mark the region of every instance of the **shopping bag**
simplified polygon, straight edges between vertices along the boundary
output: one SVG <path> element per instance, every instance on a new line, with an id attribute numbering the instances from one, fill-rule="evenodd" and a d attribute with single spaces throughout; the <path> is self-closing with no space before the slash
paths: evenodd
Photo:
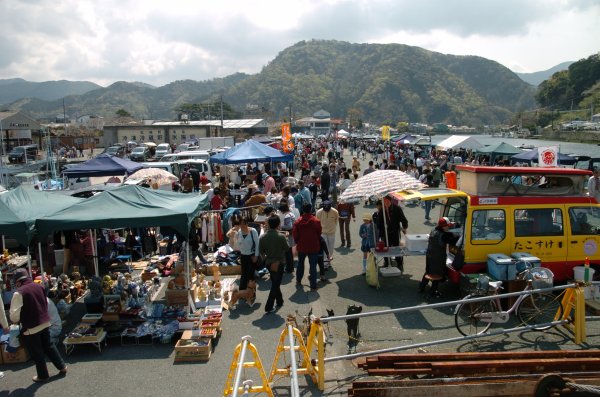
<path id="1" fill-rule="evenodd" d="M 367 258 L 366 275 L 366 281 L 368 285 L 372 287 L 379 288 L 378 273 L 377 264 L 376 264 L 374 255 L 371 253 L 369 253 Z"/>

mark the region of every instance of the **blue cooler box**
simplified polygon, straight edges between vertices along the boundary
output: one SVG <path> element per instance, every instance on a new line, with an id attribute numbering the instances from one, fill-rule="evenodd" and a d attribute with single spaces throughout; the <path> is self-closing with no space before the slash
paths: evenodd
<path id="1" fill-rule="evenodd" d="M 512 258 L 525 262 L 531 266 L 532 267 L 541 267 L 541 262 L 540 258 L 534 256 L 529 253 L 525 252 L 514 252 L 510 254 Z"/>
<path id="2" fill-rule="evenodd" d="M 488 274 L 493 278 L 497 280 L 503 280 L 503 281 L 516 279 L 516 266 L 513 262 L 512 258 L 504 254 L 498 254 L 488 254 L 487 267 Z"/>

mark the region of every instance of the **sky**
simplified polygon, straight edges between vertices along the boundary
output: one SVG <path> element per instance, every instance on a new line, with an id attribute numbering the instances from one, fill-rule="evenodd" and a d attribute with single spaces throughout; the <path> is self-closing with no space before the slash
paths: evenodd
<path id="1" fill-rule="evenodd" d="M 200 81 L 242 72 L 250 74 L 257 73 L 286 48 L 302 40 L 336 40 L 354 43 L 399 43 L 453 55 L 476 55 L 496 61 L 516 72 L 534 72 L 548 69 L 564 61 L 575 61 L 600 52 L 600 0 L 308 0 L 298 1 L 276 0 L 170 0 L 0 0 L 0 79 L 20 77 L 30 81 L 67 80 L 92 81 L 105 87 L 116 81 L 138 81 L 159 86 L 178 80 L 190 79 Z"/>

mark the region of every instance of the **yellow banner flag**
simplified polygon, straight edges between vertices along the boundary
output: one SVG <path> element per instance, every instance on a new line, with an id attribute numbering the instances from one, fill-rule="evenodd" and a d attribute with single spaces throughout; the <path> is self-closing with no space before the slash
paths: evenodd
<path id="1" fill-rule="evenodd" d="M 390 127 L 388 126 L 383 126 L 382 129 L 382 139 L 385 140 L 389 140 L 390 138 Z"/>

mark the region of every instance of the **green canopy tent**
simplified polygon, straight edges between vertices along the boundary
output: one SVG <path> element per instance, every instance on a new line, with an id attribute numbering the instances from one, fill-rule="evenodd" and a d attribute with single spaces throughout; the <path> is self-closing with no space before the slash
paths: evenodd
<path id="1" fill-rule="evenodd" d="M 115 189 L 103 192 L 61 211 L 37 220 L 36 225 L 41 235 L 48 235 L 60 230 L 90 229 L 105 228 L 133 228 L 157 226 L 169 226 L 187 238 L 189 234 L 191 222 L 200 212 L 208 208 L 208 198 L 206 194 L 185 194 L 149 189 L 134 185 L 124 185 Z M 95 263 L 97 273 L 97 263 Z"/>
<path id="2" fill-rule="evenodd" d="M 505 156 L 509 158 L 514 155 L 521 153 L 521 150 L 505 142 L 500 143 L 495 145 L 490 145 L 476 150 L 476 154 L 484 154 L 490 156 L 490 164 L 494 164 L 495 158 L 501 156 Z"/>
<path id="3" fill-rule="evenodd" d="M 20 186 L 1 195 L 0 196 L 0 234 L 13 238 L 20 244 L 27 247 L 29 254 L 29 245 L 36 235 L 36 229 L 35 224 L 37 219 L 53 214 L 82 201 L 81 199 L 45 191 L 38 191 L 28 187 Z M 40 270 L 43 272 L 42 264 L 40 259 Z M 29 261 L 29 269 L 31 274 L 31 264 Z M 41 252 L 41 243 L 39 246 Z"/>

